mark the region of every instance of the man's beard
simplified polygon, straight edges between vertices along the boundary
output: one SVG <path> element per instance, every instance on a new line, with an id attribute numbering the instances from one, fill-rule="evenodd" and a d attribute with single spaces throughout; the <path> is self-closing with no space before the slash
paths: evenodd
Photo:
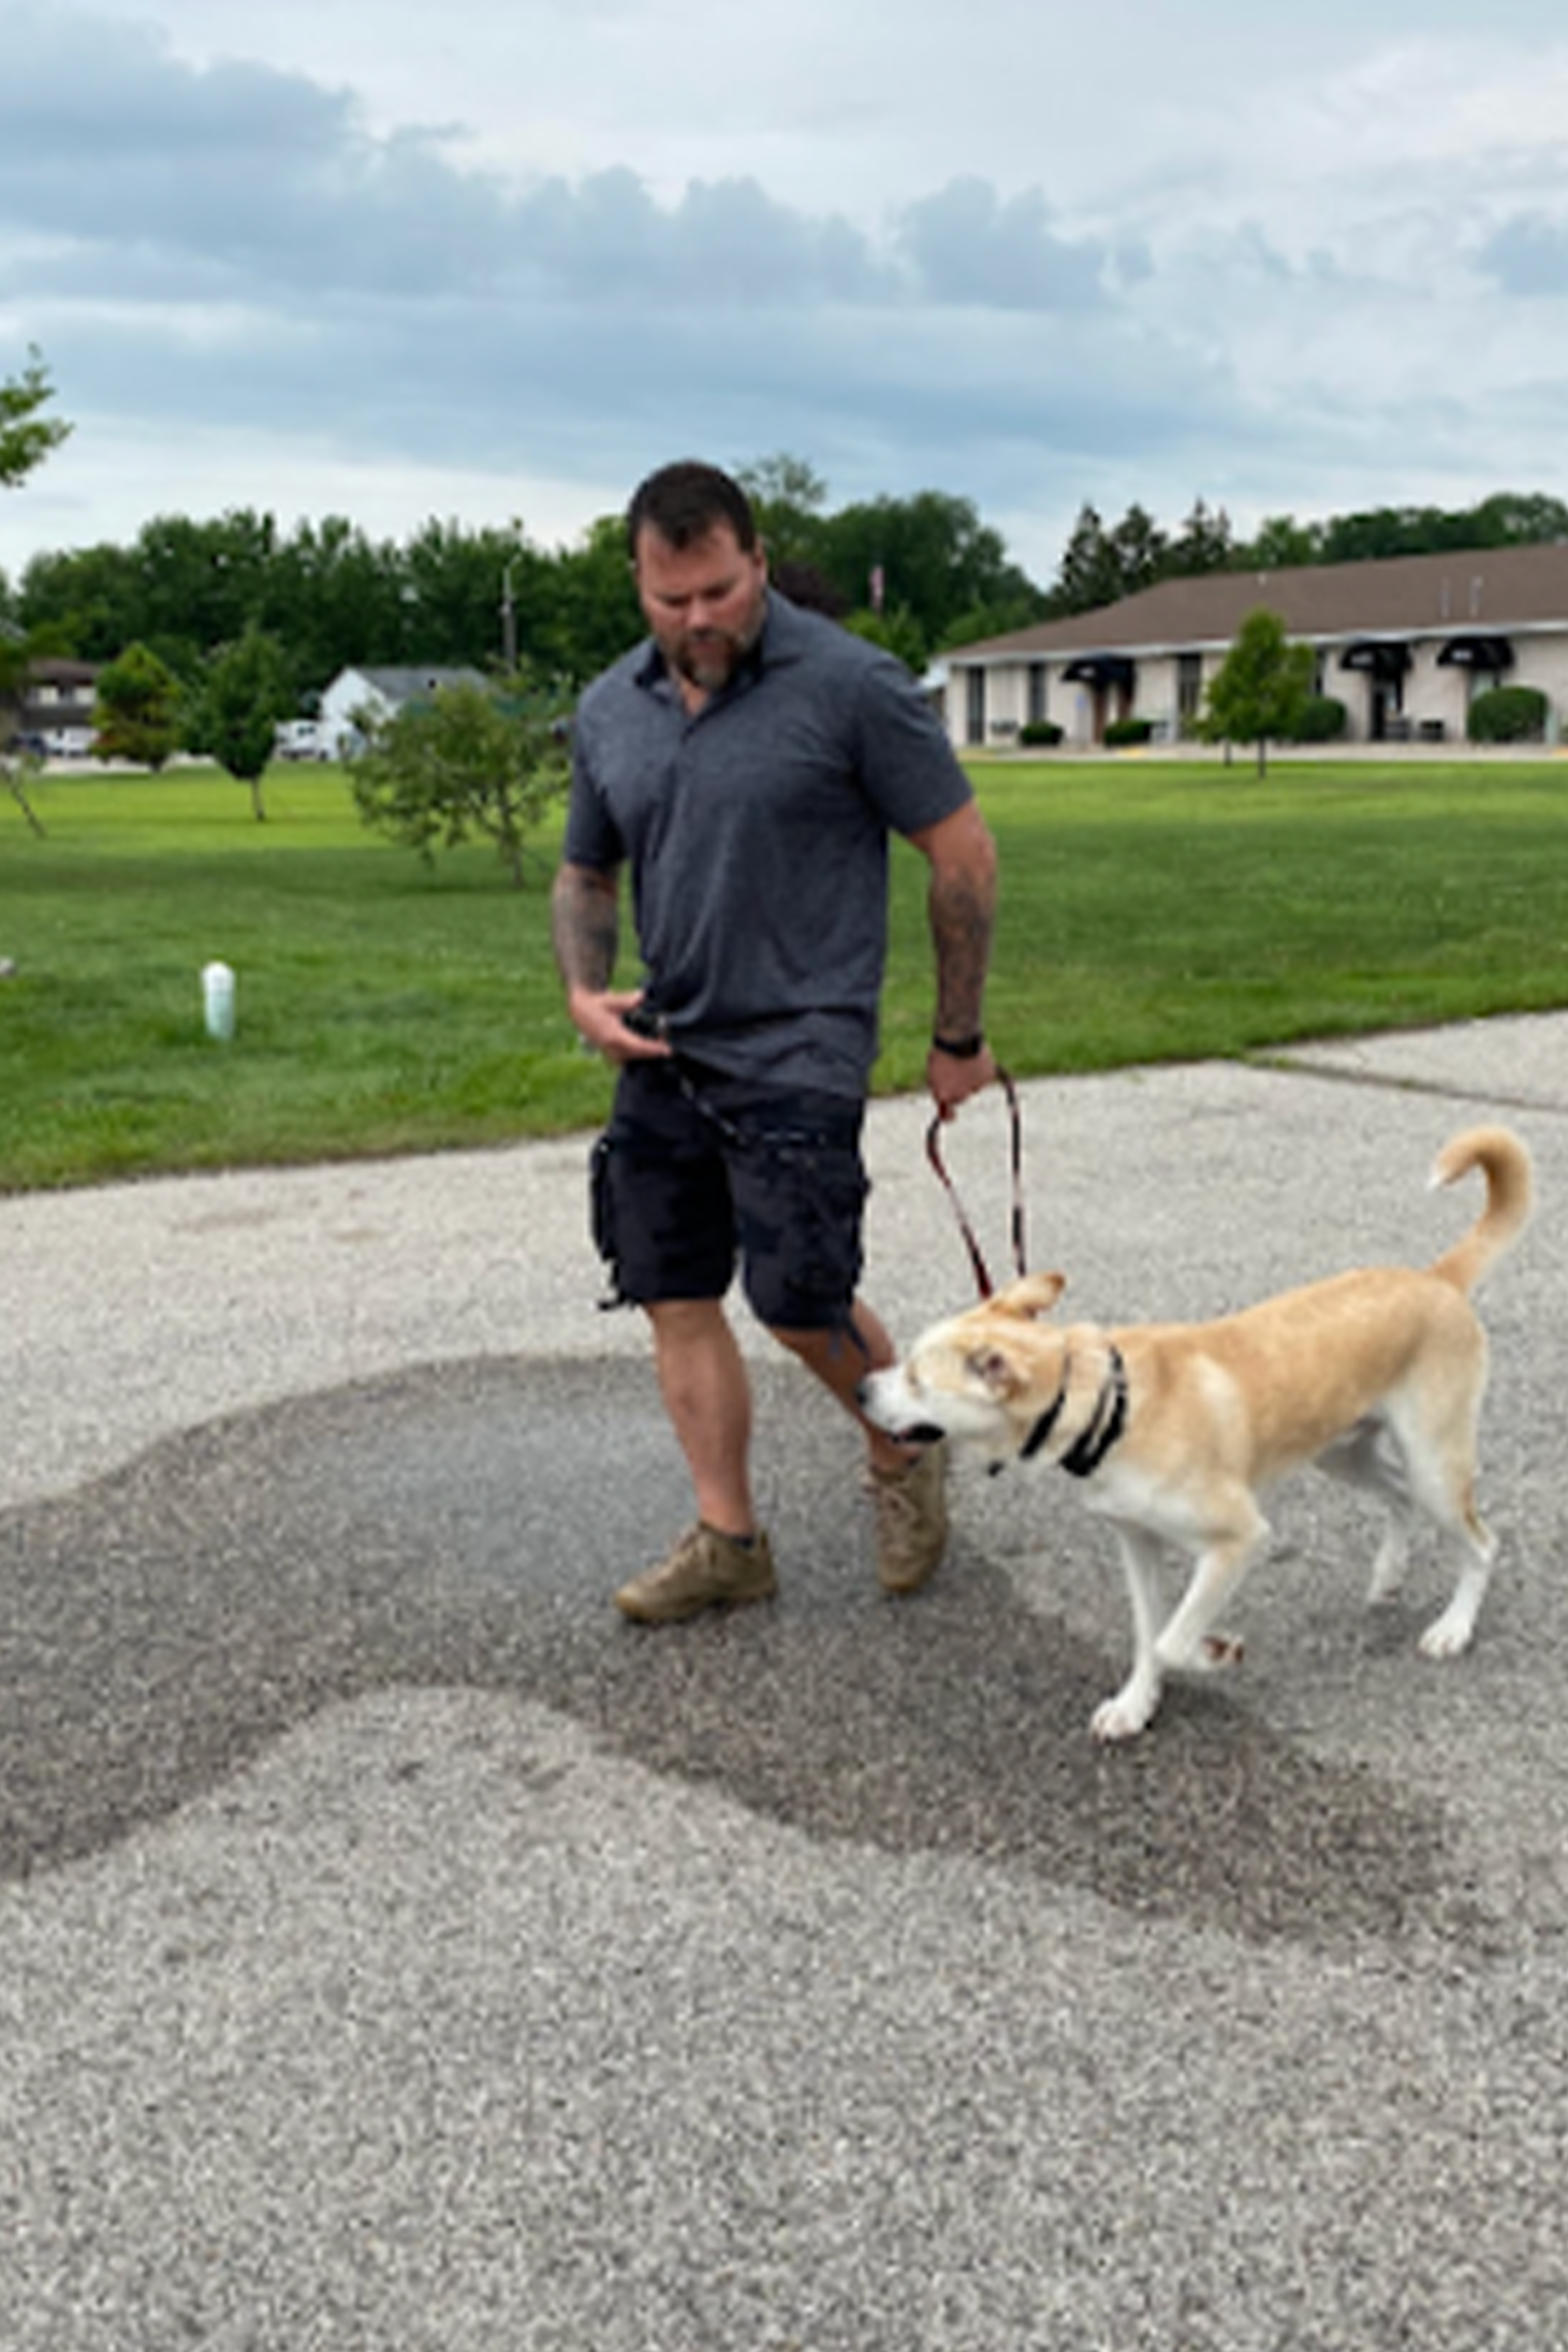
<path id="1" fill-rule="evenodd" d="M 691 683 L 707 691 L 716 691 L 729 683 L 749 646 L 746 642 L 733 636 L 713 633 L 696 639 L 681 638 L 669 655 L 677 670 Z"/>
<path id="2" fill-rule="evenodd" d="M 760 604 L 753 620 L 739 629 L 677 633 L 663 647 L 668 666 L 703 692 L 716 692 L 727 686 L 760 638 L 765 613 Z"/>

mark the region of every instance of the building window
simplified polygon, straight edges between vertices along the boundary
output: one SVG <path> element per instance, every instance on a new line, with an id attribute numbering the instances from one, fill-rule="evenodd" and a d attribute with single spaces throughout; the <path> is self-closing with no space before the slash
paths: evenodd
<path id="1" fill-rule="evenodd" d="M 1200 713 L 1203 691 L 1203 657 L 1199 653 L 1183 652 L 1178 656 L 1177 696 L 1178 719 L 1184 728 L 1196 720 Z"/>
<path id="2" fill-rule="evenodd" d="M 1027 665 L 1026 686 L 1026 720 L 1032 725 L 1043 723 L 1047 719 L 1047 667 L 1045 662 L 1032 662 Z"/>
<path id="3" fill-rule="evenodd" d="M 983 744 L 985 740 L 986 696 L 986 675 L 984 667 L 974 667 L 966 671 L 966 719 L 965 740 L 970 745 Z"/>

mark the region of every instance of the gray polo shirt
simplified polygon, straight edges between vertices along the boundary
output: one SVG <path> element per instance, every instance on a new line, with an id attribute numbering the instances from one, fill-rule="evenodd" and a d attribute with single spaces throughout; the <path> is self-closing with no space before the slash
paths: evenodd
<path id="1" fill-rule="evenodd" d="M 564 858 L 602 872 L 627 866 L 648 993 L 667 1017 L 671 1037 L 695 1058 L 732 1075 L 857 1096 L 864 1091 L 878 1048 L 878 1004 L 886 957 L 889 835 L 930 827 L 972 798 L 969 782 L 905 665 L 828 621 L 771 594 L 760 645 L 727 687 L 689 717 L 652 640 L 636 647 L 587 688 L 579 706 Z"/>

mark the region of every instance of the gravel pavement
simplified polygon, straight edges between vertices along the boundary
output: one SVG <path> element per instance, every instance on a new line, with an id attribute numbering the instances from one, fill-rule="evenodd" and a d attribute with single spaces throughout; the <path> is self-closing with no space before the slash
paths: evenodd
<path id="1" fill-rule="evenodd" d="M 877 1593 L 853 1429 L 753 1329 L 761 1486 L 784 1580 L 776 1605 L 652 1635 L 620 1624 L 607 1596 L 675 1530 L 686 1500 L 635 1315 L 601 1313 L 583 1212 L 584 1142 L 0 1200 L 6 1444 L 0 1467 L 0 2346 L 26 2352 L 1533 2352 L 1568 2341 L 1568 1795 L 1560 1708 L 1568 1660 L 1563 1576 L 1568 1017 L 1544 1016 L 1023 1088 L 1031 1259 L 1067 1270 L 1073 1310 L 1121 1319 L 1209 1314 L 1355 1261 L 1436 1255 L 1477 1203 L 1425 1189 L 1436 1150 L 1460 1125 L 1506 1117 L 1535 1150 L 1542 1212 L 1480 1303 L 1494 1344 L 1480 1490 L 1503 1552 L 1473 1652 L 1439 1666 L 1414 1646 L 1447 1585 L 1426 1555 L 1400 1604 L 1362 1609 L 1374 1524 L 1352 1496 L 1308 1477 L 1276 1498 L 1273 1545 L 1233 1614 L 1248 1649 L 1239 1674 L 1173 1690 L 1143 1740 L 1103 1753 L 1086 1723 L 1124 1669 L 1128 1625 L 1112 1547 L 1054 1474 L 958 1477 L 953 1557 L 926 1595 L 895 1605 Z M 965 1300 L 971 1279 L 950 1207 L 921 1159 L 922 1107 L 875 1107 L 868 1291 L 900 1334 Z M 968 1107 L 948 1162 L 992 1258 L 1006 1253 L 1006 1136 L 997 1097 Z"/>

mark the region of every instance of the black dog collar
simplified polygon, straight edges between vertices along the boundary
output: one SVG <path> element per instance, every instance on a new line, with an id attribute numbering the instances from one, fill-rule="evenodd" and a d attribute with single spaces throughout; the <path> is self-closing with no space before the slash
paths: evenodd
<path id="1" fill-rule="evenodd" d="M 1074 1477 L 1088 1477 L 1099 1466 L 1124 1432 L 1128 1413 L 1129 1391 L 1125 1363 L 1120 1350 L 1111 1343 L 1108 1369 L 1088 1425 L 1059 1460 L 1059 1466 Z M 1064 1362 L 1061 1384 L 1055 1399 L 1036 1421 L 1019 1451 L 1020 1460 L 1031 1460 L 1045 1445 L 1065 1406 L 1071 1370 L 1069 1356 Z"/>
<path id="2" fill-rule="evenodd" d="M 1059 1459 L 1059 1466 L 1074 1477 L 1086 1478 L 1097 1469 L 1122 1434 L 1127 1420 L 1129 1395 L 1125 1361 L 1113 1342 L 1110 1348 L 1110 1364 L 1090 1420 L 1083 1433 Z"/>

